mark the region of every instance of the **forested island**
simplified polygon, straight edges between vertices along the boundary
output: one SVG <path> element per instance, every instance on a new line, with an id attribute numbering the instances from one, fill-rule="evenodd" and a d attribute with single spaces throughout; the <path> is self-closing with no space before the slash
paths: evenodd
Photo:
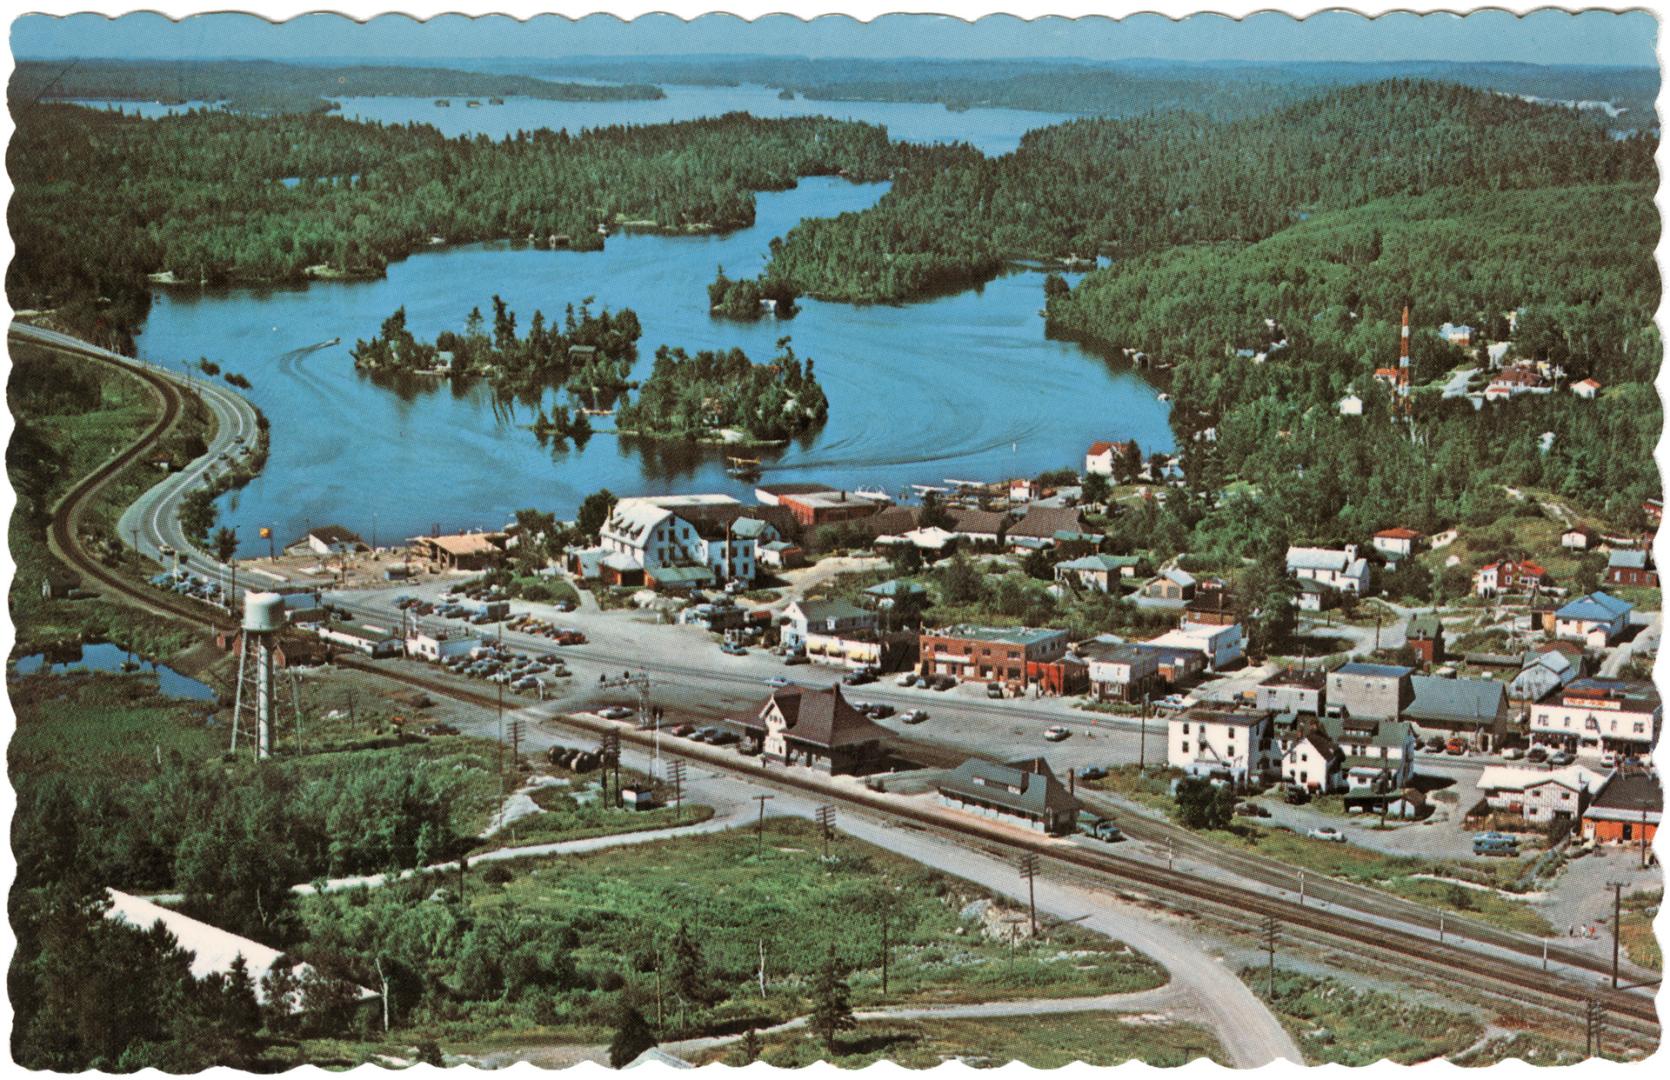
<path id="1" fill-rule="evenodd" d="M 651 375 L 639 390 L 636 399 L 623 401 L 616 411 L 616 426 L 620 433 L 688 441 L 711 441 L 735 444 L 779 442 L 820 428 L 828 418 L 828 401 L 814 374 L 812 359 L 797 358 L 787 337 L 778 341 L 779 354 L 768 363 L 753 364 L 742 350 L 702 351 L 690 357 L 682 348 L 659 347 Z"/>
<path id="2" fill-rule="evenodd" d="M 563 101 L 654 100 L 666 95 L 655 85 L 603 85 L 559 82 L 523 75 L 508 75 L 440 68 L 373 65 L 311 66 L 260 60 L 234 61 L 137 61 L 83 58 L 74 62 L 20 60 L 15 68 L 7 93 L 13 105 L 41 98 L 163 102 L 167 103 L 214 102 L 234 111 L 265 114 L 323 112 L 337 108 L 333 98 L 378 96 L 430 97 L 441 95 L 490 99 L 514 96 Z"/>
<path id="3" fill-rule="evenodd" d="M 789 317 L 797 312 L 798 291 L 786 283 L 769 277 L 761 279 L 730 279 L 720 265 L 714 281 L 707 286 L 711 313 L 728 318 L 747 321 L 757 320 L 768 313 L 780 318 Z"/>
<path id="4" fill-rule="evenodd" d="M 817 118 L 763 120 L 741 114 L 677 124 L 596 128 L 577 136 L 544 130 L 501 139 L 446 138 L 430 126 L 369 124 L 320 115 L 254 117 L 207 111 L 151 121 L 67 105 L 46 104 L 19 111 L 7 163 L 16 188 L 8 216 L 17 251 L 6 284 L 15 309 L 53 309 L 56 322 L 121 349 L 148 309 L 151 273 L 194 284 L 301 282 L 314 275 L 381 275 L 388 262 L 435 243 L 509 239 L 596 250 L 617 225 L 677 232 L 730 230 L 753 223 L 755 192 L 790 188 L 803 176 L 842 175 L 858 180 L 885 180 L 906 169 L 931 168 L 949 151 L 891 143 L 882 127 Z"/>
<path id="5" fill-rule="evenodd" d="M 395 310 L 371 340 L 357 340 L 351 351 L 356 367 L 370 373 L 427 374 L 460 379 L 489 378 L 501 399 L 539 400 L 546 389 L 566 389 L 581 408 L 608 408 L 626 387 L 643 329 L 633 309 L 591 311 L 591 299 L 567 305 L 562 322 L 548 324 L 542 310 L 534 311 L 525 335 L 517 335 L 517 316 L 497 294 L 491 298 L 491 325 L 478 307 L 471 310 L 461 332 L 443 331 L 432 344 L 419 341 L 408 327 L 405 307 Z M 555 426 L 541 415 L 534 428 L 567 436 L 575 430 L 565 421 Z"/>

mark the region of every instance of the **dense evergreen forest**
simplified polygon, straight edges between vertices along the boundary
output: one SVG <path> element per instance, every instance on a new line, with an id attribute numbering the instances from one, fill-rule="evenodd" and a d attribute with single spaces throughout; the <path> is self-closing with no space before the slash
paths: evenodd
<path id="1" fill-rule="evenodd" d="M 1659 81 L 1656 69 L 1583 66 L 1550 66 L 1495 62 L 1393 61 L 1369 63 L 1128 60 L 1101 63 L 1079 60 L 1019 59 L 967 60 L 758 57 L 675 57 L 585 58 L 546 62 L 529 70 L 625 81 L 717 86 L 757 83 L 816 100 L 855 100 L 942 103 L 951 108 L 998 107 L 1121 117 L 1182 108 L 1222 119 L 1262 112 L 1333 88 L 1401 78 L 1421 78 L 1555 101 L 1609 103 L 1623 112 L 1615 118 L 1596 106 L 1590 118 L 1625 128 L 1652 128 Z"/>
<path id="2" fill-rule="evenodd" d="M 779 354 L 766 364 L 753 364 L 739 348 L 722 352 L 702 351 L 691 357 L 683 349 L 662 347 L 657 351 L 651 375 L 633 401 L 624 402 L 617 411 L 617 427 L 623 432 L 686 440 L 707 439 L 726 429 L 737 431 L 756 442 L 778 441 L 821 427 L 828 415 L 828 401 L 814 374 L 812 359 L 797 359 L 787 337 L 779 340 Z"/>
<path id="3" fill-rule="evenodd" d="M 1128 120 L 1081 120 L 1028 133 L 1016 153 L 999 158 L 947 155 L 942 168 L 905 174 L 872 209 L 798 224 L 773 250 L 768 273 L 820 298 L 862 302 L 906 299 L 926 289 L 984 279 L 1009 257 L 1110 254 L 1120 258 L 1185 243 L 1261 240 L 1315 211 L 1358 206 L 1373 199 L 1462 185 L 1495 191 L 1654 178 L 1655 138 L 1616 139 L 1567 110 L 1537 106 L 1502 95 L 1435 83 L 1390 82 L 1342 90 L 1275 112 L 1225 124 L 1182 112 Z"/>
<path id="4" fill-rule="evenodd" d="M 8 271 L 7 291 L 16 309 L 54 308 L 60 323 L 120 346 L 149 306 L 147 275 L 164 271 L 183 283 L 296 282 L 313 275 L 377 275 L 393 260 L 442 238 L 449 243 L 508 238 L 587 249 L 602 247 L 604 230 L 618 225 L 679 231 L 737 228 L 753 222 L 755 191 L 787 189 L 803 176 L 840 174 L 873 181 L 932 164 L 950 151 L 891 144 L 882 128 L 819 118 L 762 120 L 741 114 L 679 124 L 591 129 L 578 136 L 545 130 L 496 141 L 484 137 L 447 139 L 430 127 L 364 124 L 329 116 L 244 117 L 212 111 L 149 121 L 65 105 L 43 105 L 20 111 L 7 162 L 16 189 L 8 218 L 18 251 Z"/>
<path id="5" fill-rule="evenodd" d="M 9 84 L 8 97 L 14 106 L 40 99 L 66 99 L 221 103 L 234 111 L 261 113 L 321 112 L 336 108 L 333 97 L 398 96 L 475 98 L 488 102 L 495 97 L 521 96 L 548 100 L 612 101 L 658 99 L 666 95 L 654 85 L 599 85 L 555 82 L 523 75 L 495 74 L 439 68 L 371 65 L 317 66 L 264 61 L 136 61 L 105 59 L 82 59 L 73 61 L 19 61 Z"/>

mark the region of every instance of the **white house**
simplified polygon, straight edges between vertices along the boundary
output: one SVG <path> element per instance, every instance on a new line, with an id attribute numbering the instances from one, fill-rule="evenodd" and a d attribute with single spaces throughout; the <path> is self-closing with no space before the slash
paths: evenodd
<path id="1" fill-rule="evenodd" d="M 1473 327 L 1463 324 L 1453 324 L 1446 322 L 1439 327 L 1439 334 L 1449 344 L 1464 348 L 1471 345 L 1475 331 Z"/>
<path id="2" fill-rule="evenodd" d="M 1288 547 L 1286 558 L 1287 572 L 1293 577 L 1312 580 L 1345 592 L 1366 595 L 1371 587 L 1371 571 L 1366 560 L 1360 557 L 1356 545 L 1348 544 L 1342 550 L 1295 546 Z"/>
<path id="3" fill-rule="evenodd" d="M 1393 561 L 1413 555 L 1421 536 L 1418 531 L 1403 527 L 1393 527 L 1380 530 L 1372 536 L 1372 546 Z"/>
<path id="4" fill-rule="evenodd" d="M 1200 652 L 1205 656 L 1207 669 L 1216 671 L 1232 665 L 1244 656 L 1244 636 L 1239 624 L 1221 625 L 1185 622 L 1180 627 L 1144 643 L 1153 646 L 1189 649 Z"/>
<path id="5" fill-rule="evenodd" d="M 1492 810 L 1522 815 L 1530 823 L 1550 823 L 1562 816 L 1575 820 L 1587 806 L 1588 802 L 1604 785 L 1607 775 L 1577 764 L 1553 771 L 1523 767 L 1487 766 L 1480 774 L 1478 786 Z"/>
<path id="6" fill-rule="evenodd" d="M 1055 564 L 1055 579 L 1059 582 L 1090 590 L 1116 594 L 1120 591 L 1118 583 L 1121 578 L 1133 578 L 1141 560 L 1133 556 L 1116 556 L 1104 554 L 1093 554 Z"/>
<path id="7" fill-rule="evenodd" d="M 1346 785 L 1342 766 L 1344 758 L 1339 749 L 1322 730 L 1313 729 L 1293 741 L 1282 756 L 1282 779 L 1285 784 L 1324 794 L 1340 790 Z"/>
<path id="8" fill-rule="evenodd" d="M 1570 386 L 1571 393 L 1579 398 L 1593 400 L 1602 388 L 1602 384 L 1592 378 L 1587 378 Z"/>
<path id="9" fill-rule="evenodd" d="M 1191 709 L 1173 717 L 1168 723 L 1168 764 L 1193 776 L 1225 779 L 1239 789 L 1263 781 L 1276 763 L 1271 713 L 1262 711 Z"/>
<path id="10" fill-rule="evenodd" d="M 1531 707 L 1529 730 L 1533 743 L 1569 750 L 1581 757 L 1597 757 L 1609 751 L 1627 756 L 1649 758 L 1656 743 L 1662 720 L 1662 704 L 1653 683 L 1609 678 L 1581 678 L 1572 682 Z"/>
<path id="11" fill-rule="evenodd" d="M 355 533 L 339 525 L 323 525 L 309 529 L 303 537 L 285 547 L 285 553 L 291 555 L 309 555 L 326 556 L 351 554 L 370 550 L 369 545 Z"/>
<path id="12" fill-rule="evenodd" d="M 1126 442 L 1098 441 L 1090 446 L 1086 453 L 1084 470 L 1087 475 L 1098 475 L 1111 478 L 1115 475 L 1119 460 L 1130 444 Z"/>
<path id="13" fill-rule="evenodd" d="M 752 581 L 758 574 L 758 544 L 782 539 L 774 526 L 760 519 L 740 516 L 731 509 L 737 502 L 728 496 L 694 496 L 624 498 L 616 504 L 600 531 L 599 544 L 604 553 L 621 556 L 635 568 L 651 573 L 662 568 L 707 568 L 723 580 Z"/>
<path id="14" fill-rule="evenodd" d="M 809 635 L 815 633 L 838 636 L 857 631 L 873 631 L 879 623 L 877 613 L 840 600 L 794 600 L 782 612 L 781 642 L 791 648 L 798 648 L 806 645 Z"/>
<path id="15" fill-rule="evenodd" d="M 452 635 L 415 630 L 407 635 L 404 646 L 406 657 L 437 663 L 456 657 L 468 655 L 478 644 L 478 639 L 469 635 Z"/>
<path id="16" fill-rule="evenodd" d="M 1352 793 L 1381 793 L 1400 790 L 1408 785 L 1413 774 L 1417 743 L 1414 726 L 1406 721 L 1352 716 L 1328 716 L 1319 721 L 1329 738 L 1340 749 L 1347 788 Z"/>
<path id="17" fill-rule="evenodd" d="M 1364 404 L 1363 400 L 1352 392 L 1348 392 L 1338 403 L 1339 414 L 1343 416 L 1359 416 L 1363 415 Z"/>
<path id="18" fill-rule="evenodd" d="M 1620 637 L 1628 626 L 1634 604 L 1601 591 L 1597 591 L 1571 601 L 1556 610 L 1555 635 L 1560 638 L 1582 641 L 1591 648 L 1604 648 Z"/>

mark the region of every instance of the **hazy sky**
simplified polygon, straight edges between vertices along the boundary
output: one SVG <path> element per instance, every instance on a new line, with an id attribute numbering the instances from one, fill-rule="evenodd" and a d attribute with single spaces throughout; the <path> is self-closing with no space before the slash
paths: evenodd
<path id="1" fill-rule="evenodd" d="M 442 16 L 425 25 L 403 16 L 383 16 L 363 25 L 333 15 L 305 15 L 278 26 L 248 15 L 203 15 L 177 23 L 145 12 L 112 20 L 100 15 L 25 16 L 12 23 L 12 49 L 19 58 L 93 56 L 134 58 L 256 56 L 285 60 L 361 57 L 435 59 L 596 54 L 741 53 L 822 56 L 942 56 L 946 57 L 1077 56 L 1104 59 L 1134 58 L 1288 60 L 1481 60 L 1655 66 L 1656 21 L 1649 13 L 1540 11 L 1521 17 L 1495 10 L 1462 16 L 1395 13 L 1371 20 L 1345 12 L 1324 13 L 1302 21 L 1272 12 L 1239 21 L 1202 15 L 1178 22 L 1154 15 L 1094 20 L 987 18 L 975 24 L 938 16 L 887 16 L 868 24 L 838 16 L 807 22 L 788 16 L 770 16 L 750 24 L 730 16 L 708 15 L 689 23 L 670 16 L 647 16 L 629 24 L 611 16 L 591 16 L 576 22 L 550 15 L 522 23 L 503 17 Z"/>

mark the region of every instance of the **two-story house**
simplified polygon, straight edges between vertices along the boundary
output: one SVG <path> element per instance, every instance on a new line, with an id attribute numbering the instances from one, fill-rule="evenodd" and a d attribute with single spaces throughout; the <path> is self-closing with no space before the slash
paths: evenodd
<path id="1" fill-rule="evenodd" d="M 1609 751 L 1626 757 L 1649 758 L 1656 744 L 1662 721 L 1662 703 L 1652 682 L 1609 678 L 1588 677 L 1575 680 L 1531 707 L 1529 728 L 1533 743 L 1568 750 L 1585 757 L 1601 756 Z"/>
<path id="2" fill-rule="evenodd" d="M 1314 581 L 1342 592 L 1366 595 L 1371 591 L 1372 575 L 1367 560 L 1359 556 L 1357 546 L 1349 544 L 1342 549 L 1334 549 L 1294 546 L 1287 548 L 1286 565 L 1288 574 L 1297 579 Z"/>
<path id="3" fill-rule="evenodd" d="M 804 649 L 811 634 L 842 635 L 860 632 L 872 632 L 877 628 L 879 619 L 878 613 L 842 600 L 794 600 L 784 609 L 779 619 L 781 643 L 792 650 Z"/>
<path id="4" fill-rule="evenodd" d="M 1192 776 L 1225 780 L 1239 790 L 1261 782 L 1279 765 L 1274 741 L 1272 713 L 1260 710 L 1233 710 L 1194 708 L 1173 717 L 1168 723 L 1168 763 Z"/>

